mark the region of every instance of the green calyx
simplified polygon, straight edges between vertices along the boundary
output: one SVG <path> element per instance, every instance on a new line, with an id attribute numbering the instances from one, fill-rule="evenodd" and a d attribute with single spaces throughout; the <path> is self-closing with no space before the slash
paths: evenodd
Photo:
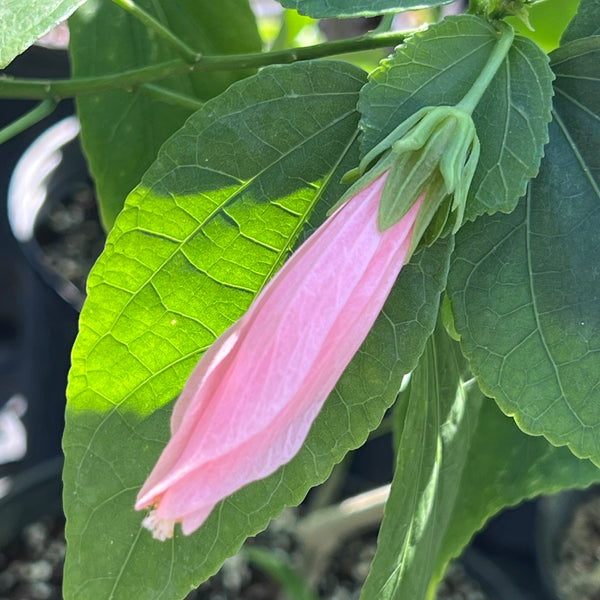
<path id="1" fill-rule="evenodd" d="M 440 236 L 450 232 L 456 233 L 462 224 L 468 192 L 479 160 L 480 145 L 471 115 L 501 66 L 506 60 L 514 39 L 514 31 L 510 25 L 500 21 L 494 24 L 497 40 L 483 68 L 459 103 L 454 106 L 431 106 L 423 108 L 408 118 L 364 156 L 357 168 L 347 173 L 341 181 L 354 184 L 347 191 L 331 212 L 383 174 L 387 175 L 379 206 L 378 225 L 380 231 L 385 231 L 401 220 L 415 203 L 421 198 L 421 205 L 412 236 L 411 254 L 419 243 L 431 244 Z M 519 4 L 520 0 L 479 0 L 486 5 L 511 2 Z M 533 0 L 521 0 L 529 4 Z"/>
<path id="2" fill-rule="evenodd" d="M 480 15 L 489 20 L 496 20 L 503 19 L 510 16 L 515 16 L 522 20 L 527 26 L 531 28 L 528 17 L 529 13 L 529 7 L 541 0 L 471 0 L 469 12 Z"/>
<path id="3" fill-rule="evenodd" d="M 380 201 L 378 217 L 378 228 L 384 231 L 400 221 L 418 199 L 424 196 L 413 236 L 415 246 L 423 237 L 425 243 L 431 243 L 452 225 L 452 231 L 456 232 L 462 222 L 468 190 L 479 158 L 479 142 L 473 121 L 469 113 L 457 107 L 439 106 L 423 108 L 407 119 L 367 154 L 356 169 L 346 174 L 344 181 L 356 181 L 340 201 L 339 205 L 384 173 L 388 173 Z"/>

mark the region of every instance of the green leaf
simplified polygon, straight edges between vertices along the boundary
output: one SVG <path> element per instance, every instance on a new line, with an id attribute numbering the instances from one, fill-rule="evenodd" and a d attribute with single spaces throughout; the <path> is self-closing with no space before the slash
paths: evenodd
<path id="1" fill-rule="evenodd" d="M 547 136 L 547 124 L 550 119 L 552 73 L 547 63 L 547 56 L 530 40 L 517 36 L 509 53 L 475 111 L 473 117 L 481 145 L 481 156 L 469 193 L 465 215 L 468 220 L 484 213 L 510 212 L 525 192 L 527 181 L 537 174 Z M 449 18 L 412 37 L 375 71 L 361 94 L 359 109 L 362 114 L 361 127 L 364 132 L 362 149 L 365 154 L 408 117 L 427 105 L 456 105 L 467 92 L 484 66 L 496 42 L 495 30 L 490 24 L 475 16 L 464 15 Z"/>
<path id="2" fill-rule="evenodd" d="M 243 550 L 244 557 L 256 568 L 263 572 L 273 580 L 277 582 L 286 595 L 291 600 L 318 600 L 316 595 L 305 577 L 293 567 L 289 557 L 275 549 L 266 550 L 258 546 L 247 545 Z"/>
<path id="3" fill-rule="evenodd" d="M 448 4 L 454 0 L 278 0 L 285 8 L 294 9 L 303 15 L 307 15 L 314 18 L 329 18 L 374 16 L 386 13 L 394 13 Z"/>
<path id="4" fill-rule="evenodd" d="M 379 535 L 377 551 L 361 597 L 367 599 L 376 598 L 380 600 L 411 598 L 417 600 L 425 598 L 435 567 L 443 532 L 455 502 L 460 474 L 465 462 L 481 401 L 481 396 L 476 385 L 471 385 L 475 394 L 468 393 L 463 376 L 469 372 L 466 362 L 442 327 L 438 327 L 427 344 L 418 366 L 413 373 L 408 389 L 399 398 L 400 409 L 396 417 L 402 419 L 398 444 L 396 468 Z"/>
<path id="5" fill-rule="evenodd" d="M 542 494 L 552 494 L 564 489 L 577 487 L 584 488 L 600 480 L 600 470 L 588 460 L 577 459 L 567 448 L 556 448 L 541 437 L 532 437 L 521 432 L 512 420 L 503 415 L 491 399 L 485 398 L 480 411 L 476 429 L 472 433 L 468 456 L 463 468 L 455 504 L 443 537 L 442 547 L 438 559 L 438 568 L 434 578 L 436 582 L 440 580 L 449 561 L 458 556 L 476 532 L 482 528 L 488 519 L 501 510 Z"/>
<path id="6" fill-rule="evenodd" d="M 462 228 L 458 235 L 448 287 L 463 348 L 485 393 L 495 398 L 504 412 L 513 416 L 524 431 L 537 435 L 542 434 L 555 445 L 568 445 L 576 455 L 600 462 L 600 327 L 600 271 L 597 258 L 600 241 L 600 194 L 598 180 L 600 169 L 600 81 L 598 65 L 600 60 L 600 37 L 591 37 L 569 43 L 552 54 L 552 64 L 556 74 L 554 109 L 554 120 L 550 128 L 550 143 L 538 177 L 531 183 L 527 196 L 512 214 L 482 218 Z"/>
<path id="7" fill-rule="evenodd" d="M 65 599 L 176 599 L 215 572 L 226 557 L 235 553 L 245 538 L 258 532 L 285 506 L 300 503 L 310 487 L 324 480 L 349 449 L 360 446 L 394 400 L 404 374 L 413 368 L 434 323 L 449 262 L 449 243 L 438 244 L 418 254 L 404 270 L 379 320 L 346 372 L 313 427 L 304 448 L 294 460 L 267 479 L 249 485 L 219 505 L 199 532 L 158 544 L 140 525 L 143 515 L 132 510 L 135 496 L 169 437 L 169 401 L 177 395 L 203 350 L 247 308 L 253 297 L 281 263 L 311 213 L 311 225 L 316 225 L 341 194 L 340 176 L 358 161 L 356 100 L 365 74 L 346 63 L 318 61 L 264 69 L 256 76 L 236 84 L 195 114 L 163 148 L 158 158 L 131 196 L 108 238 L 107 248 L 89 277 L 89 296 L 82 313 L 80 333 L 75 345 L 69 383 L 65 439 L 65 505 L 69 546 L 65 575 Z"/>
<path id="8" fill-rule="evenodd" d="M 25 2 L 21 0 L 3 0 L 0 4 L 0 69 L 4 68 L 18 55 L 57 25 L 69 17 L 85 0 L 38 0 L 34 2 Z"/>
<path id="9" fill-rule="evenodd" d="M 567 42 L 591 36 L 600 35 L 600 0 L 581 0 L 577 13 L 568 26 L 561 39 L 561 44 L 566 44 Z"/>
<path id="10" fill-rule="evenodd" d="M 153 161 L 162 143 L 181 126 L 192 111 L 189 107 L 174 105 L 145 94 L 142 88 L 128 91 L 116 91 L 77 97 L 77 109 L 81 124 L 81 138 L 95 182 L 104 226 L 110 229 L 127 196 Z M 74 77 L 98 76 L 178 58 L 176 52 L 163 40 L 114 3 L 101 0 L 89 0 L 70 20 L 70 47 Z M 255 52 L 260 50 L 261 44 L 254 17 L 247 0 L 226 0 L 216 3 L 211 0 L 172 0 L 160 2 L 140 0 L 139 4 L 158 18 L 190 46 L 205 54 L 223 54 Z M 233 82 L 248 75 L 249 71 L 188 74 L 156 83 L 161 86 L 197 100 L 206 100 L 219 94 Z"/>
<path id="11" fill-rule="evenodd" d="M 474 534 L 496 513 L 525 499 L 573 487 L 585 487 L 600 480 L 600 470 L 589 461 L 577 459 L 567 448 L 556 448 L 540 437 L 531 437 L 521 432 L 512 420 L 503 415 L 491 399 L 483 397 L 475 380 L 470 379 L 468 364 L 454 341 L 438 326 L 428 343 L 406 392 L 401 395 L 395 408 L 399 437 L 396 470 L 378 541 L 378 547 L 371 572 L 363 590 L 363 598 L 420 600 L 429 597 L 441 579 L 450 560 L 460 555 Z"/>

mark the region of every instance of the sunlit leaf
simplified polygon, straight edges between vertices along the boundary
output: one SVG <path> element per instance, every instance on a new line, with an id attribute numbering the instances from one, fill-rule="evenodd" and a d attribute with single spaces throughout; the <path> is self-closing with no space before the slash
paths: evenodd
<path id="1" fill-rule="evenodd" d="M 127 196 L 153 161 L 162 143 L 181 126 L 194 109 L 187 106 L 181 106 L 147 94 L 142 88 L 79 96 L 77 100 L 77 110 L 81 123 L 81 139 L 95 183 L 103 221 L 107 229 L 111 227 Z M 176 51 L 154 33 L 113 2 L 101 0 L 89 0 L 70 20 L 70 52 L 74 77 L 81 77 L 106 75 L 178 58 Z M 247 0 L 170 0 L 166 1 L 140 0 L 139 5 L 148 10 L 191 47 L 205 54 L 229 54 L 261 51 L 261 44 L 254 17 Z M 192 73 L 159 81 L 154 84 L 202 102 L 219 94 L 233 82 L 252 72 L 240 70 L 235 72 Z"/>
<path id="2" fill-rule="evenodd" d="M 38 0 L 34 2 L 26 2 L 22 0 L 3 0 L 0 4 L 0 69 L 4 68 L 18 55 L 58 24 L 67 19 L 85 0 Z"/>
<path id="3" fill-rule="evenodd" d="M 536 2 L 527 8 L 530 28 L 523 20 L 516 17 L 507 18 L 507 22 L 511 23 L 519 33 L 534 40 L 544 51 L 549 52 L 557 48 L 561 40 L 561 36 L 577 10 L 580 0 L 545 0 L 541 2 Z"/>

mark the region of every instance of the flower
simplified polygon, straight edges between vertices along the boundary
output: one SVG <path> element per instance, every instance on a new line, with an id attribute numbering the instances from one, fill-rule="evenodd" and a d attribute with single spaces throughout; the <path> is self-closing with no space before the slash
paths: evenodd
<path id="1" fill-rule="evenodd" d="M 378 225 L 380 200 L 389 172 L 384 172 L 342 204 L 290 258 L 257 297 L 244 316 L 219 337 L 206 352 L 190 376 L 174 408 L 171 420 L 172 437 L 138 495 L 135 509 L 152 509 L 142 523 L 159 539 L 171 537 L 177 521 L 186 535 L 200 527 L 217 503 L 249 483 L 268 476 L 297 455 L 326 399 L 370 330 L 411 250 L 414 226 L 424 195 L 419 198 L 395 224 L 382 231 Z"/>
<path id="2" fill-rule="evenodd" d="M 195 368 L 175 406 L 171 421 L 172 437 L 138 495 L 135 509 L 152 509 L 142 523 L 159 539 L 171 537 L 177 521 L 186 535 L 200 527 L 218 502 L 251 482 L 266 477 L 291 460 L 300 449 L 326 399 L 369 332 L 400 271 L 420 242 L 429 244 L 442 235 L 456 230 L 462 222 L 467 194 L 479 157 L 479 142 L 470 113 L 460 107 L 428 106 L 409 117 L 364 156 L 358 167 L 347 175 L 360 177 L 344 195 L 324 224 L 299 248 L 254 301 L 245 315 L 216 340 Z"/>

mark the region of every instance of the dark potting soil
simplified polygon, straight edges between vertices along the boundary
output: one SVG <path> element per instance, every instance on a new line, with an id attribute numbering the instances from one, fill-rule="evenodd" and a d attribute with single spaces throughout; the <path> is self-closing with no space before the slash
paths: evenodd
<path id="1" fill-rule="evenodd" d="M 61 600 L 62 576 L 66 544 L 64 537 L 64 519 L 48 517 L 24 527 L 20 537 L 0 552 L 0 600 Z"/>
<path id="2" fill-rule="evenodd" d="M 437 594 L 437 600 L 496 600 L 483 591 L 479 583 L 469 576 L 462 565 L 458 561 L 450 564 L 445 575 L 444 579 L 440 584 Z"/>
<path id="3" fill-rule="evenodd" d="M 561 600 L 600 600 L 600 497 L 596 496 L 577 507 L 570 523 L 566 528 L 558 554 L 558 563 L 555 567 L 555 577 L 557 592 Z"/>
<path id="4" fill-rule="evenodd" d="M 64 519 L 47 517 L 26 527 L 19 538 L 12 543 L 0 553 L 0 600 L 61 600 L 62 574 L 66 545 L 64 537 Z M 187 596 L 185 600 L 283 600 L 284 596 L 279 585 L 258 569 L 241 553 L 227 560 L 219 572 Z M 332 555 L 330 564 L 317 585 L 318 597 L 325 600 L 358 600 L 361 588 L 367 575 L 376 547 L 376 533 L 359 535 L 345 542 L 341 548 Z M 459 563 L 452 563 L 438 591 L 437 600 L 494 600 L 483 592 L 477 583 L 469 577 Z M 292 565 L 299 566 L 302 560 L 301 551 L 290 530 L 276 521 L 265 532 L 248 541 L 249 545 L 270 550 L 286 558 Z"/>
<path id="5" fill-rule="evenodd" d="M 64 198 L 58 199 L 49 206 L 44 208 L 36 220 L 34 235 L 42 251 L 42 263 L 45 268 L 72 282 L 82 294 L 85 294 L 86 279 L 94 263 L 102 251 L 105 240 L 105 234 L 99 220 L 96 198 L 92 187 L 83 185 Z"/>

